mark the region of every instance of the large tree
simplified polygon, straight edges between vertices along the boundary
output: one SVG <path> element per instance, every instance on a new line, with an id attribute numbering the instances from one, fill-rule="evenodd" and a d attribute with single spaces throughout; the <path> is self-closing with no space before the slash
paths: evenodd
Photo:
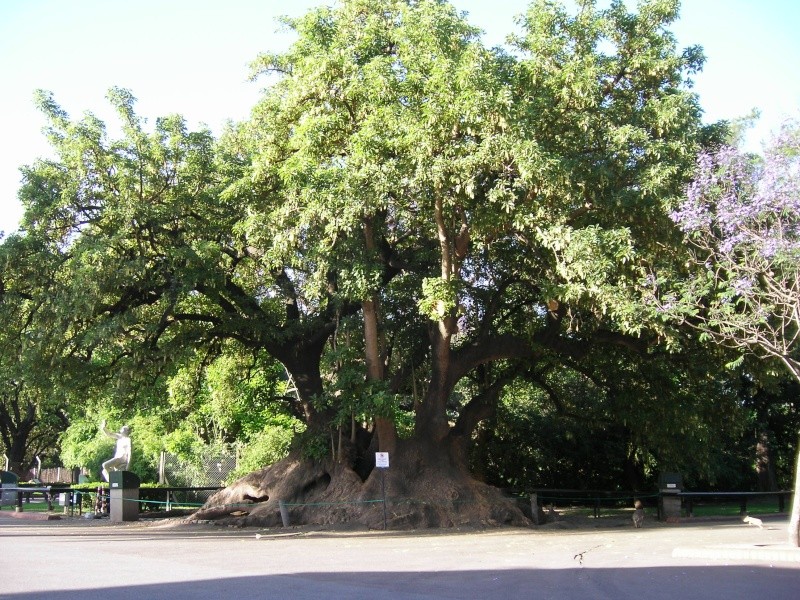
<path id="1" fill-rule="evenodd" d="M 766 145 L 763 157 L 754 157 L 729 146 L 702 155 L 698 162 L 696 176 L 683 202 L 672 216 L 685 233 L 697 267 L 691 278 L 665 280 L 663 274 L 656 272 L 652 280 L 659 309 L 666 315 L 678 317 L 720 343 L 779 362 L 800 382 L 800 355 L 797 350 L 800 337 L 800 160 L 800 125 L 788 122 Z M 794 500 L 789 528 L 790 540 L 796 546 L 800 545 L 800 459 L 798 455 Z"/>
<path id="2" fill-rule="evenodd" d="M 277 358 L 290 374 L 307 428 L 303 449 L 273 467 L 249 475 L 209 502 L 203 516 L 229 514 L 244 501 L 253 522 L 275 521 L 278 499 L 293 503 L 296 516 L 308 520 L 352 519 L 374 524 L 382 518 L 372 503 L 381 484 L 370 452 L 380 449 L 392 452 L 387 488 L 394 499 L 394 526 L 443 525 L 465 522 L 525 522 L 521 511 L 469 475 L 467 453 L 479 423 L 492 415 L 505 385 L 527 372 L 581 362 L 598 345 L 613 344 L 630 352 L 646 352 L 649 326 L 639 298 L 643 266 L 670 261 L 674 241 L 665 207 L 675 204 L 704 135 L 698 105 L 685 80 L 702 62 L 697 48 L 681 52 L 666 27 L 677 17 L 677 2 L 653 0 L 631 15 L 620 2 L 603 11 L 585 0 L 573 16 L 551 1 L 532 3 L 512 53 L 484 48 L 475 29 L 444 0 L 347 0 L 287 22 L 299 39 L 285 54 L 261 56 L 254 67 L 270 84 L 249 121 L 232 127 L 217 144 L 206 132 L 189 132 L 178 116 L 159 120 L 150 135 L 134 112 L 131 94 L 116 89 L 111 96 L 123 119 L 123 139 L 108 140 L 103 125 L 90 115 L 74 122 L 45 94 L 41 98 L 59 160 L 36 164 L 25 172 L 26 229 L 58 240 L 64 259 L 50 307 L 67 333 L 66 364 L 115 374 L 119 396 L 132 395 L 142 375 L 156 376 L 200 347 L 213 348 L 228 339 Z"/>
<path id="3" fill-rule="evenodd" d="M 677 15 L 675 2 L 644 3 L 638 16 L 629 14 L 620 3 L 598 12 L 592 2 L 582 2 L 576 17 L 553 3 L 532 3 L 514 56 L 482 47 L 475 31 L 444 2 L 349 2 L 336 9 L 320 9 L 290 23 L 300 39 L 286 54 L 262 56 L 255 67 L 277 79 L 244 129 L 256 155 L 240 184 L 249 193 L 255 180 L 265 190 L 245 235 L 270 249 L 264 255 L 283 264 L 303 250 L 326 267 L 303 281 L 307 290 L 327 284 L 332 273 L 340 290 L 363 305 L 365 363 L 369 378 L 386 381 L 387 389 L 413 397 L 413 435 L 399 441 L 391 424 L 375 419 L 379 445 L 395 457 L 387 478 L 393 495 L 425 499 L 424 509 L 395 516 L 396 524 L 453 523 L 460 519 L 517 519 L 506 506 L 492 513 L 490 492 L 470 479 L 465 458 L 478 424 L 494 412 L 503 386 L 525 369 L 581 359 L 597 344 L 612 343 L 643 352 L 644 312 L 636 308 L 640 261 L 668 260 L 671 237 L 665 208 L 678 197 L 701 138 L 697 101 L 686 89 L 684 76 L 700 65 L 696 48 L 679 54 L 665 26 Z M 260 474 L 215 500 L 228 503 L 254 494 Z M 378 479 L 375 472 L 362 488 L 365 498 L 375 498 Z M 423 384 L 415 396 L 411 375 L 421 373 Z M 470 396 L 459 393 L 462 381 L 474 382 Z M 420 338 L 403 339 L 411 323 Z M 417 305 L 420 314 L 409 313 L 409 299 Z"/>

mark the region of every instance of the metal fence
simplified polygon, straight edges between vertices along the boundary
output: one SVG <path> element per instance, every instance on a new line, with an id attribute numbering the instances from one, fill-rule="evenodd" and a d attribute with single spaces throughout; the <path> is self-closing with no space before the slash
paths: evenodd
<path id="1" fill-rule="evenodd" d="M 208 453 L 191 460 L 183 460 L 169 452 L 162 452 L 159 469 L 159 483 L 172 486 L 201 487 L 214 486 L 223 487 L 229 482 L 232 472 L 237 468 L 237 457 L 234 451 L 228 452 Z"/>
<path id="2" fill-rule="evenodd" d="M 86 474 L 86 469 L 76 469 L 64 467 L 53 467 L 51 468 L 32 469 L 20 479 L 24 481 L 30 481 L 37 480 L 42 483 L 49 484 L 71 484 L 78 483 L 81 474 Z"/>
<path id="3" fill-rule="evenodd" d="M 159 483 L 167 485 L 185 487 L 223 487 L 230 481 L 231 475 L 238 465 L 237 453 L 231 450 L 226 452 L 209 452 L 189 460 L 182 460 L 178 456 L 162 451 L 159 464 Z M 20 481 L 36 481 L 46 485 L 61 484 L 71 485 L 79 483 L 81 474 L 90 478 L 88 470 L 84 468 L 53 467 L 49 468 L 31 469 L 20 477 Z"/>

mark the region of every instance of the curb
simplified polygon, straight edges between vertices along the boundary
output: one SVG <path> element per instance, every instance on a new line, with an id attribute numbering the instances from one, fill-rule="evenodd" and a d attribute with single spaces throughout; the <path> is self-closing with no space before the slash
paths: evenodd
<path id="1" fill-rule="evenodd" d="M 0 517 L 17 518 L 15 519 L 42 521 L 59 520 L 62 518 L 58 515 L 38 512 L 12 512 L 0 511 Z"/>
<path id="2" fill-rule="evenodd" d="M 746 547 L 740 548 L 732 547 L 710 548 L 696 548 L 678 547 L 673 550 L 672 558 L 694 558 L 703 559 L 759 561 L 800 563 L 800 548 L 786 547 L 764 548 Z"/>

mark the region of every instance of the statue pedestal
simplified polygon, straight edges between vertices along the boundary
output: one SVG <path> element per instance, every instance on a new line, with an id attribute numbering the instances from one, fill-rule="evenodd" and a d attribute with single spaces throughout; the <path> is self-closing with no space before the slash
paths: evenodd
<path id="1" fill-rule="evenodd" d="M 140 480 L 134 473 L 127 471 L 113 471 L 109 473 L 110 505 L 110 522 L 134 521 L 138 520 L 139 508 L 139 494 Z"/>
<path id="2" fill-rule="evenodd" d="M 681 515 L 681 498 L 677 495 L 662 495 L 660 500 L 661 504 L 661 519 L 664 521 L 670 521 L 674 519 L 680 519 Z"/>

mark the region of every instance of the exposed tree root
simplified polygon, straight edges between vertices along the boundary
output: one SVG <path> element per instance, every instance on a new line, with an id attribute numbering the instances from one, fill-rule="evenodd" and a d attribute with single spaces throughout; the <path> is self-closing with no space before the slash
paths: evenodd
<path id="1" fill-rule="evenodd" d="M 364 483 L 349 466 L 329 461 L 313 461 L 293 455 L 271 466 L 248 475 L 212 496 L 193 516 L 192 520 L 214 520 L 224 524 L 273 527 L 281 525 L 280 500 L 285 503 L 292 525 L 356 524 L 376 529 L 384 528 L 384 506 L 382 500 L 382 486 L 386 491 L 386 524 L 389 529 L 436 528 L 463 526 L 490 527 L 502 525 L 526 526 L 531 523 L 514 500 L 506 497 L 497 489 L 474 480 L 468 473 L 441 465 L 430 466 L 419 460 L 399 462 L 385 472 L 375 469 Z"/>

